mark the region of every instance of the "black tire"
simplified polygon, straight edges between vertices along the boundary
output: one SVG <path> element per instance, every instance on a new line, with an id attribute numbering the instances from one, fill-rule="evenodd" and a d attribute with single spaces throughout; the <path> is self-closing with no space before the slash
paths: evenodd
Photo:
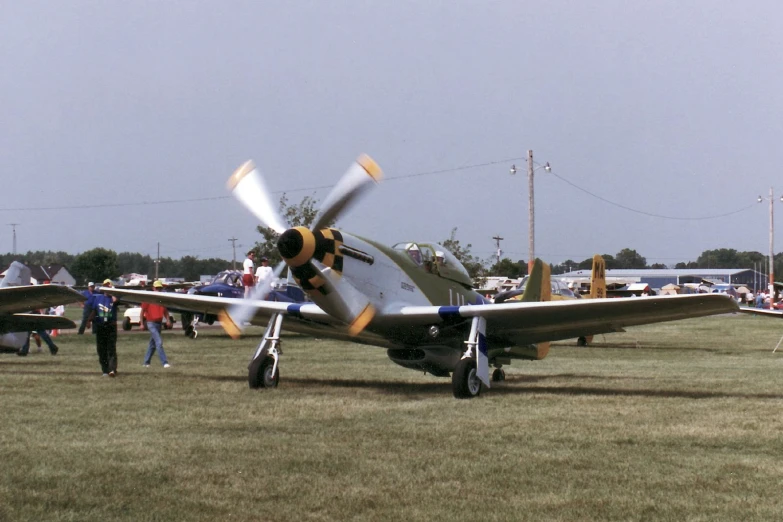
<path id="1" fill-rule="evenodd" d="M 467 358 L 459 361 L 452 375 L 452 385 L 454 397 L 460 399 L 467 399 L 479 396 L 482 388 L 481 383 L 477 376 L 475 359 Z"/>
<path id="2" fill-rule="evenodd" d="M 122 329 L 125 331 L 129 331 L 133 328 L 132 327 L 131 321 L 129 317 L 124 317 L 122 325 Z"/>
<path id="3" fill-rule="evenodd" d="M 577 339 L 577 346 L 580 347 L 586 347 L 588 344 L 586 337 L 582 336 Z"/>
<path id="4" fill-rule="evenodd" d="M 492 381 L 494 382 L 498 382 L 505 381 L 506 377 L 504 370 L 498 368 L 493 371 L 492 377 Z"/>
<path id="5" fill-rule="evenodd" d="M 256 358 L 249 366 L 248 381 L 250 389 L 267 388 L 274 388 L 278 386 L 280 376 L 279 365 L 273 376 L 272 371 L 274 364 L 274 359 L 270 356 Z"/>

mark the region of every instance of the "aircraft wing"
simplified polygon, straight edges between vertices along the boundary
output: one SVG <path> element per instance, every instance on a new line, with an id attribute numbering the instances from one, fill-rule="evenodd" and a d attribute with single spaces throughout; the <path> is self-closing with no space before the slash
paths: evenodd
<path id="1" fill-rule="evenodd" d="M 38 286 L 13 286 L 0 288 L 0 314 L 10 314 L 29 311 L 77 302 L 82 302 L 87 299 L 78 292 L 68 287 L 56 285 L 42 285 Z"/>
<path id="2" fill-rule="evenodd" d="M 0 333 L 38 331 L 42 330 L 63 329 L 75 328 L 76 326 L 74 322 L 64 317 L 38 314 L 4 314 L 0 316 Z"/>
<path id="3" fill-rule="evenodd" d="M 783 318 L 783 310 L 776 310 L 764 309 L 749 307 L 740 307 L 739 311 L 743 313 L 756 314 L 771 317 Z"/>
<path id="4" fill-rule="evenodd" d="M 166 292 L 159 292 L 141 291 L 110 288 L 102 288 L 103 293 L 117 296 L 122 302 L 135 303 L 156 303 L 172 309 L 197 313 L 216 315 L 220 312 L 238 304 L 240 300 L 236 298 L 197 295 Z M 251 320 L 254 324 L 263 325 L 276 313 L 324 324 L 343 324 L 329 315 L 316 305 L 311 303 L 301 304 L 260 300 L 244 300 L 245 304 L 254 307 L 254 313 Z"/>
<path id="5" fill-rule="evenodd" d="M 421 306 L 405 307 L 400 310 L 400 319 L 411 323 L 426 324 L 435 324 L 480 316 L 487 319 L 487 335 L 512 335 L 516 342 L 525 344 L 568 339 L 580 336 L 623 331 L 625 327 L 726 313 L 732 313 L 738 311 L 738 306 L 730 296 L 719 294 L 655 296 L 635 298 L 553 301 L 545 302 L 519 302 L 483 305 L 453 306 Z"/>

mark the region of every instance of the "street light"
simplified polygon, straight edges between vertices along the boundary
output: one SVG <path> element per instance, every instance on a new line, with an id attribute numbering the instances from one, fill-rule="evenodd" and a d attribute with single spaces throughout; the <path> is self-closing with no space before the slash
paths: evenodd
<path id="1" fill-rule="evenodd" d="M 774 298 L 774 222 L 774 205 L 773 187 L 770 187 L 769 197 L 765 198 L 759 195 L 757 201 L 761 204 L 765 199 L 769 199 L 769 224 L 770 228 L 769 237 L 769 287 L 771 299 Z M 783 203 L 783 194 L 779 199 Z"/>
<path id="2" fill-rule="evenodd" d="M 543 167 L 547 172 L 551 172 L 551 168 L 549 162 L 544 165 L 540 165 L 534 168 L 533 155 L 533 151 L 528 149 L 528 188 L 529 210 L 529 250 L 528 275 L 532 270 L 533 264 L 535 259 L 534 244 L 534 172 Z M 512 165 L 510 169 L 510 174 L 514 175 L 517 171 L 516 166 Z"/>

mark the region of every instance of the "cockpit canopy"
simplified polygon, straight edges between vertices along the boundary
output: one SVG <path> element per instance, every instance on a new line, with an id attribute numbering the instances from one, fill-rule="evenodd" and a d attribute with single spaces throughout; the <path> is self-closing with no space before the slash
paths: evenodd
<path id="1" fill-rule="evenodd" d="M 452 253 L 440 244 L 433 242 L 403 242 L 393 245 L 392 249 L 405 253 L 412 262 L 424 270 L 467 286 L 472 286 L 472 281 L 466 269 Z"/>

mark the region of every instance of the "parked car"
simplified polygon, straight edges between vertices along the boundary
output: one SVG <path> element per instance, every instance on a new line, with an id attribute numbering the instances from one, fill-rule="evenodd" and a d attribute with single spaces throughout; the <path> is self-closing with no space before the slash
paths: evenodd
<path id="1" fill-rule="evenodd" d="M 122 325 L 122 329 L 125 331 L 129 331 L 135 326 L 140 326 L 141 307 L 132 307 L 125 310 Z M 170 313 L 171 323 L 163 322 L 163 329 L 171 329 L 176 320 Z"/>

